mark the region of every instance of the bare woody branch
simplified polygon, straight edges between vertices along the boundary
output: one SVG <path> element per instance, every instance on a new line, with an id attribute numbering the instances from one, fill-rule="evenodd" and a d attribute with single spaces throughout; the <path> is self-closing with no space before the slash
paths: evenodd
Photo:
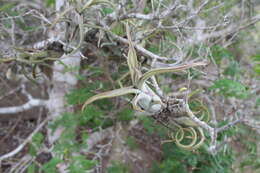
<path id="1" fill-rule="evenodd" d="M 21 151 L 32 139 L 35 134 L 41 130 L 48 121 L 50 119 L 46 118 L 43 122 L 41 122 L 33 132 L 20 144 L 17 148 L 10 152 L 6 154 L 1 156 L 0 158 L 0 162 L 5 159 L 12 157 Z"/>
<path id="2" fill-rule="evenodd" d="M 46 106 L 47 102 L 46 100 L 36 99 L 32 98 L 34 99 L 29 100 L 28 102 L 24 104 L 19 106 L 5 107 L 0 108 L 0 114 L 14 114 L 18 113 L 31 109 L 35 107 L 44 106 Z"/>

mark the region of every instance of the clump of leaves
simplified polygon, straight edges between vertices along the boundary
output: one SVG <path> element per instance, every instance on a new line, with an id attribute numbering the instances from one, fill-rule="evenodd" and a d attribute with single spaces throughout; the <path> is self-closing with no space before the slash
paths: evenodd
<path id="1" fill-rule="evenodd" d="M 219 45 L 218 45 L 211 47 L 212 53 L 212 55 L 215 60 L 217 64 L 221 66 L 221 68 L 224 68 L 223 74 L 227 76 L 229 76 L 234 77 L 239 76 L 240 72 L 240 68 L 239 64 L 236 60 L 233 54 L 228 50 Z"/>
<path id="2" fill-rule="evenodd" d="M 77 128 L 87 123 L 94 122 L 95 126 L 100 126 L 101 123 L 98 120 L 100 112 L 95 111 L 92 112 L 93 116 L 87 117 L 81 114 L 66 113 L 59 118 L 50 125 L 50 128 L 53 130 L 60 126 L 64 127 L 63 132 L 58 140 L 55 144 L 53 150 L 57 157 L 52 158 L 49 162 L 45 163 L 41 169 L 46 172 L 56 172 L 57 164 L 62 163 L 66 160 L 66 163 L 69 163 L 68 172 L 82 173 L 93 168 L 97 163 L 94 161 L 88 159 L 84 156 L 75 156 L 71 153 L 79 152 L 81 148 L 86 148 L 87 135 L 79 132 L 77 132 Z M 76 136 L 80 136 L 81 140 L 79 141 Z M 91 109 L 91 107 L 88 108 Z"/>
<path id="3" fill-rule="evenodd" d="M 136 137 L 130 136 L 126 139 L 126 143 L 131 150 L 135 150 L 134 149 L 138 148 L 138 144 L 135 138 Z"/>
<path id="4" fill-rule="evenodd" d="M 133 109 L 151 114 L 158 113 L 166 107 L 165 103 L 162 100 L 160 96 L 159 91 L 155 88 L 150 87 L 147 79 L 154 78 L 154 75 L 161 74 L 169 72 L 174 72 L 184 70 L 193 67 L 197 66 L 206 65 L 206 62 L 194 62 L 189 64 L 185 64 L 167 67 L 159 68 L 152 69 L 147 71 L 146 73 L 142 74 L 140 65 L 139 65 L 133 42 L 132 42 L 130 34 L 130 30 L 128 24 L 126 24 L 126 28 L 127 36 L 129 44 L 129 49 L 127 58 L 127 62 L 132 82 L 132 86 L 122 88 L 109 91 L 95 95 L 89 98 L 84 104 L 82 109 L 84 110 L 89 104 L 97 100 L 130 94 L 136 94 L 132 101 Z M 182 125 L 188 126 L 192 125 L 193 126 L 197 126 L 195 123 L 188 123 L 183 122 L 190 118 L 184 118 L 181 125 L 178 125 L 179 129 L 175 136 L 176 141 L 180 147 L 186 148 L 190 148 L 199 146 L 204 142 L 204 137 L 202 129 L 198 127 L 198 131 L 202 139 L 195 145 L 198 138 L 196 130 L 195 131 L 193 127 L 183 128 L 182 129 Z M 189 145 L 181 144 L 186 135 L 186 132 L 192 136 L 192 141 Z"/>
<path id="5" fill-rule="evenodd" d="M 57 173 L 57 171 L 56 167 L 58 164 L 63 162 L 63 160 L 55 157 L 53 158 L 42 166 L 41 169 L 42 171 L 46 172 Z"/>
<path id="6" fill-rule="evenodd" d="M 249 94 L 246 86 L 242 84 L 239 82 L 232 80 L 224 78 L 225 79 L 220 79 L 215 81 L 213 85 L 208 89 L 210 90 L 214 90 L 218 93 L 226 97 L 235 97 L 239 99 L 243 99 L 247 98 Z"/>
<path id="7" fill-rule="evenodd" d="M 160 172 L 163 173 L 167 173 L 178 172 L 187 173 L 191 172 L 198 173 L 232 173 L 231 166 L 234 159 L 234 154 L 229 150 L 226 152 L 220 152 L 216 155 L 212 155 L 207 152 L 205 148 L 201 148 L 195 152 L 191 152 L 184 150 L 181 149 L 171 144 L 164 144 L 163 147 L 164 160 L 160 163 L 155 165 L 152 170 L 151 172 L 154 173 Z"/>
<path id="8" fill-rule="evenodd" d="M 85 87 L 84 88 L 76 89 L 67 94 L 66 97 L 67 103 L 72 105 L 83 104 L 85 101 L 87 99 L 94 95 L 94 93 L 90 91 L 94 91 L 94 90 L 99 88 L 102 84 L 101 82 L 93 82 L 95 83 L 90 83 Z"/>
<path id="9" fill-rule="evenodd" d="M 112 165 L 107 168 L 107 173 L 129 173 L 129 171 L 126 165 L 122 163 L 118 162 L 113 162 Z"/>
<path id="10" fill-rule="evenodd" d="M 71 159 L 72 161 L 69 167 L 68 168 L 69 172 L 78 173 L 83 173 L 87 171 L 85 170 L 89 170 L 93 168 L 96 164 L 96 162 L 95 161 L 86 159 L 84 156 L 80 155 L 78 156 L 73 156 Z"/>
<path id="11" fill-rule="evenodd" d="M 260 54 L 258 54 L 252 57 L 252 58 L 254 65 L 253 69 L 254 69 L 255 72 L 259 75 L 260 75 Z"/>
<path id="12" fill-rule="evenodd" d="M 39 148 L 40 148 L 42 143 L 44 139 L 44 135 L 43 134 L 39 132 L 40 133 L 37 133 L 33 136 L 32 141 L 29 147 L 29 151 L 30 155 L 35 156 L 37 155 L 37 152 Z"/>
<path id="13" fill-rule="evenodd" d="M 155 91 L 153 91 L 147 83 L 147 80 L 157 74 L 162 74 L 162 73 L 179 71 L 187 69 L 193 67 L 197 66 L 206 65 L 206 62 L 200 62 L 188 64 L 181 65 L 172 67 L 158 68 L 150 70 L 143 75 L 137 59 L 137 55 L 133 44 L 131 39 L 129 26 L 126 24 L 126 28 L 129 45 L 129 49 L 127 58 L 127 62 L 129 69 L 132 82 L 132 86 L 122 88 L 113 90 L 98 94 L 88 99 L 83 106 L 83 110 L 88 104 L 100 99 L 108 98 L 130 94 L 134 94 L 136 95 L 132 101 L 133 108 L 137 110 L 146 112 L 153 113 L 160 111 L 163 105 L 163 103 L 161 99 Z"/>
<path id="14" fill-rule="evenodd" d="M 133 114 L 134 114 L 132 109 L 128 108 L 124 108 L 123 110 L 119 112 L 117 116 L 119 118 L 117 119 L 124 122 L 128 122 L 132 120 L 133 118 Z"/>

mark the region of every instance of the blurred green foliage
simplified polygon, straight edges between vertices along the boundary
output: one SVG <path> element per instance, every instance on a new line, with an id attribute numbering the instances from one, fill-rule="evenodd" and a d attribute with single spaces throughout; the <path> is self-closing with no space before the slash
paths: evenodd
<path id="1" fill-rule="evenodd" d="M 111 8 L 104 7 L 104 8 L 101 9 L 101 10 L 103 14 L 103 15 L 107 15 L 113 13 L 114 10 Z"/>
<path id="2" fill-rule="evenodd" d="M 4 12 L 9 13 L 11 9 L 15 7 L 16 5 L 17 4 L 13 2 L 7 3 L 3 3 L 3 5 L 0 1 L 1 7 L 0 8 L 0 12 Z"/>
<path id="3" fill-rule="evenodd" d="M 78 156 L 74 156 L 71 158 L 70 158 L 72 161 L 68 168 L 68 171 L 72 173 L 84 173 L 88 170 L 92 169 L 95 166 L 96 162 L 85 158 L 85 156 L 80 155 Z"/>
<path id="4" fill-rule="evenodd" d="M 225 78 L 224 79 L 220 79 L 213 82 L 215 83 L 208 89 L 211 90 L 215 90 L 217 93 L 226 97 L 234 97 L 240 99 L 246 99 L 248 96 L 249 95 L 247 87 L 239 82 Z"/>
<path id="5" fill-rule="evenodd" d="M 134 116 L 134 112 L 132 108 L 129 108 L 127 107 L 125 108 L 118 113 L 117 116 L 118 120 L 119 120 L 123 122 L 128 122 L 130 121 L 134 118 L 133 114 Z"/>
<path id="6" fill-rule="evenodd" d="M 253 62 L 253 68 L 257 75 L 260 76 L 260 54 L 258 54 L 251 57 L 251 58 Z"/>
<path id="7" fill-rule="evenodd" d="M 216 155 L 212 155 L 206 151 L 206 149 L 202 147 L 198 150 L 193 152 L 185 150 L 179 149 L 175 144 L 171 143 L 168 143 L 163 145 L 163 150 L 164 160 L 159 164 L 155 164 L 155 165 L 151 172 L 154 173 L 160 172 L 161 173 L 167 173 L 178 172 L 187 173 L 191 172 L 196 173 L 232 173 L 231 166 L 234 159 L 234 156 L 231 150 L 226 151 L 224 154 L 224 152 L 220 152 Z"/>
<path id="8" fill-rule="evenodd" d="M 40 170 L 43 171 L 45 172 L 43 173 L 58 173 L 57 169 L 56 168 L 56 167 L 58 164 L 63 162 L 63 160 L 55 157 L 53 158 L 42 166 Z"/>
<path id="9" fill-rule="evenodd" d="M 107 168 L 107 173 L 129 173 L 129 171 L 126 165 L 122 163 L 118 162 L 113 162 L 112 165 Z"/>
<path id="10" fill-rule="evenodd" d="M 50 7 L 55 5 L 56 1 L 57 0 L 45 0 L 46 2 L 47 7 Z"/>
<path id="11" fill-rule="evenodd" d="M 233 77 L 238 77 L 240 74 L 240 66 L 238 62 L 236 60 L 235 56 L 227 49 L 219 45 L 215 45 L 217 46 L 212 46 L 211 51 L 212 51 L 212 55 L 214 59 L 219 66 L 220 68 L 224 68 L 224 70 L 223 75 Z"/>
<path id="12" fill-rule="evenodd" d="M 131 150 L 137 149 L 139 147 L 137 142 L 135 138 L 136 137 L 130 136 L 126 139 L 126 143 L 130 149 Z"/>
<path id="13" fill-rule="evenodd" d="M 40 133 L 36 133 L 33 137 L 30 145 L 29 146 L 29 154 L 33 156 L 37 156 L 37 151 L 39 150 L 44 139 L 44 135 L 43 134 L 39 132 Z"/>

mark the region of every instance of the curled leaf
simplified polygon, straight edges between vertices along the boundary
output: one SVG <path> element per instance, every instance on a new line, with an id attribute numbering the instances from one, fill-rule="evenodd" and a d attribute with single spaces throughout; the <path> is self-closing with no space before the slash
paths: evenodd
<path id="1" fill-rule="evenodd" d="M 175 136 L 175 139 L 176 145 L 182 148 L 189 149 L 193 149 L 193 147 L 196 143 L 197 139 L 197 134 L 194 128 L 190 127 L 188 128 L 180 128 L 179 131 L 178 130 Z M 181 144 L 181 140 L 182 141 L 186 138 L 190 138 L 193 140 L 188 144 Z M 190 137 L 186 136 L 185 135 L 185 131 L 186 131 L 192 135 Z M 181 132 L 181 135 L 178 139 L 178 137 Z"/>
<path id="2" fill-rule="evenodd" d="M 197 144 L 192 147 L 194 149 L 196 149 L 200 147 L 203 143 L 205 139 L 204 133 L 201 127 L 199 127 L 197 128 L 200 133 L 200 140 Z"/>

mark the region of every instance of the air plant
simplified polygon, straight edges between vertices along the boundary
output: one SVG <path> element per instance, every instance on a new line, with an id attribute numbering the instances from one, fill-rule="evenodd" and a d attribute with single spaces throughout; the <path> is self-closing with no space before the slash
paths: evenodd
<path id="1" fill-rule="evenodd" d="M 121 88 L 97 94 L 88 99 L 83 105 L 82 110 L 86 108 L 86 106 L 95 101 L 100 99 L 109 98 L 130 94 L 134 94 L 135 96 L 131 102 L 133 107 L 135 110 L 145 112 L 151 115 L 155 114 L 160 115 L 163 110 L 167 109 L 167 105 L 159 95 L 160 91 L 156 90 L 156 88 L 152 89 L 149 85 L 147 80 L 152 78 L 156 75 L 165 73 L 170 72 L 175 72 L 185 70 L 197 66 L 207 65 L 205 62 L 195 62 L 187 64 L 183 64 L 170 67 L 165 67 L 152 69 L 142 74 L 140 65 L 139 65 L 136 52 L 131 38 L 129 26 L 130 25 L 126 24 L 126 31 L 128 40 L 129 48 L 127 58 L 127 62 L 130 73 L 132 84 L 131 86 Z M 172 139 L 171 141 L 175 141 L 177 145 L 183 148 L 190 149 L 196 148 L 203 142 L 204 138 L 203 132 L 201 128 L 195 123 L 187 116 L 182 117 L 182 122 L 177 121 L 175 123 L 179 130 L 177 130 L 175 136 L 173 134 L 169 134 Z M 189 145 L 185 145 L 181 144 L 181 141 L 184 140 L 185 132 L 191 134 L 192 141 Z M 198 144 L 195 144 L 198 138 L 196 130 L 192 127 L 197 127 L 200 134 L 201 140 Z"/>

